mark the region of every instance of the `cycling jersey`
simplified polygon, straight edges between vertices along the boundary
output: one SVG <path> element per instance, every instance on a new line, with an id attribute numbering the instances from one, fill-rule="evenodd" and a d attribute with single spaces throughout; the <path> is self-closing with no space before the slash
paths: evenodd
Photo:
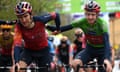
<path id="1" fill-rule="evenodd" d="M 13 35 L 11 34 L 8 38 L 4 38 L 3 35 L 0 35 L 0 45 L 1 51 L 0 49 L 0 54 L 5 55 L 9 55 L 10 56 L 12 51 L 13 39 Z"/>
<path id="2" fill-rule="evenodd" d="M 89 24 L 86 18 L 83 18 L 83 19 L 72 22 L 70 25 L 62 26 L 61 28 L 61 32 L 71 29 L 77 27 L 78 28 L 79 27 L 84 31 L 87 42 L 89 44 L 95 47 L 103 47 L 104 43 L 104 39 L 103 41 L 104 35 L 102 34 L 107 33 L 108 33 L 108 29 L 107 24 L 105 21 L 100 18 L 97 19 L 94 25 Z M 48 29 L 54 31 L 56 28 L 53 26 L 47 26 Z"/>
<path id="3" fill-rule="evenodd" d="M 69 55 L 70 51 L 70 47 L 67 43 L 66 47 L 64 47 L 60 44 L 56 50 L 56 53 L 58 57 L 59 60 L 60 58 L 60 61 L 66 64 L 69 64 Z"/>
<path id="4" fill-rule="evenodd" d="M 49 39 L 48 41 L 48 46 L 50 49 L 49 48 L 50 52 L 51 56 L 52 54 L 52 58 L 55 54 L 55 50 L 54 45 Z"/>
<path id="5" fill-rule="evenodd" d="M 15 34 L 14 41 L 15 39 L 14 43 L 15 47 L 17 44 L 18 46 L 21 45 L 22 41 L 21 39 L 23 38 L 25 44 L 25 48 L 28 48 L 32 50 L 40 50 L 47 47 L 48 45 L 47 39 L 45 33 L 45 24 L 50 21 L 54 19 L 55 19 L 56 22 L 56 14 L 46 14 L 48 15 L 40 16 L 35 16 L 34 15 L 33 20 L 35 24 L 35 26 L 33 28 L 29 29 L 24 28 L 20 23 L 20 22 L 17 23 L 15 27 Z M 55 24 L 58 26 L 57 28 L 59 29 L 59 25 Z"/>
<path id="6" fill-rule="evenodd" d="M 95 23 L 94 25 L 90 25 L 87 20 L 87 19 L 84 18 L 82 19 L 81 20 L 72 22 L 72 26 L 75 27 L 79 27 L 84 31 L 86 39 L 87 39 L 87 43 L 95 47 L 103 47 L 104 43 L 103 39 L 104 39 L 103 35 L 104 33 L 108 33 L 108 28 L 106 23 L 104 22 L 106 21 L 101 20 L 103 19 L 98 18 Z"/>
<path id="7" fill-rule="evenodd" d="M 74 56 L 78 53 L 84 49 L 83 47 L 82 49 L 82 42 L 79 42 L 76 38 L 73 43 L 76 45 L 73 47 L 74 52 Z"/>

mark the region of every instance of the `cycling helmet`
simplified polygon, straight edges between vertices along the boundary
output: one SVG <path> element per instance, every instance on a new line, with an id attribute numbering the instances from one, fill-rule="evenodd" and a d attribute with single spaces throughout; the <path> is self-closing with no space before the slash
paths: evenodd
<path id="1" fill-rule="evenodd" d="M 4 25 L 0 25 L 0 28 L 3 29 L 12 29 L 12 25 L 6 25 L 8 24 Z"/>
<path id="2" fill-rule="evenodd" d="M 86 4 L 84 9 L 87 11 L 98 12 L 96 13 L 100 12 L 100 6 L 94 1 L 90 1 Z"/>
<path id="3" fill-rule="evenodd" d="M 68 38 L 67 36 L 64 36 L 60 39 L 61 43 L 67 44 Z"/>
<path id="4" fill-rule="evenodd" d="M 83 33 L 82 29 L 79 28 L 75 30 L 75 34 L 78 34 Z"/>
<path id="5" fill-rule="evenodd" d="M 27 13 L 27 12 L 31 14 L 32 12 L 32 7 L 29 2 L 21 2 L 17 4 L 15 8 L 15 11 L 16 15 L 21 15 Z"/>
<path id="6" fill-rule="evenodd" d="M 54 41 L 54 37 L 53 36 L 49 36 L 48 39 L 48 40 L 53 42 Z"/>

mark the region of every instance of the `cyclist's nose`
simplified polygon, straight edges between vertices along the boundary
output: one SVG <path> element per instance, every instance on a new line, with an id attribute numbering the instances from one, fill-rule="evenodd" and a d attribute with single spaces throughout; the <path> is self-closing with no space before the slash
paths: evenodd
<path id="1" fill-rule="evenodd" d="M 91 15 L 89 15 L 88 18 L 91 19 L 94 17 Z"/>
<path id="2" fill-rule="evenodd" d="M 21 20 L 23 23 L 26 22 L 26 18 L 22 17 Z"/>

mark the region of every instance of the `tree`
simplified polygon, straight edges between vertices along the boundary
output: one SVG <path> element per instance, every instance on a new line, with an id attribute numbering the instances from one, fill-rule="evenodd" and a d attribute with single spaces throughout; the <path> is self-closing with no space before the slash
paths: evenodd
<path id="1" fill-rule="evenodd" d="M 12 20 L 16 19 L 16 17 L 14 13 L 14 8 L 17 3 L 21 1 L 26 1 L 30 2 L 33 7 L 33 13 L 35 14 L 39 14 L 39 15 L 44 13 L 54 11 L 55 7 L 54 9 L 55 6 L 54 6 L 57 0 L 0 0 L 0 19 L 7 20 Z"/>

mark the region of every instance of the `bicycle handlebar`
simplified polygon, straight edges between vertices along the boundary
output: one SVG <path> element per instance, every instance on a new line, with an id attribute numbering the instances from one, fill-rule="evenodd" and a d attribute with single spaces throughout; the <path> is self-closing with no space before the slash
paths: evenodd
<path id="1" fill-rule="evenodd" d="M 42 68 L 46 68 L 49 69 L 50 67 L 50 65 L 46 64 L 45 66 L 41 67 L 36 67 L 38 66 L 32 67 L 20 68 L 20 70 L 37 70 Z M 4 66 L 6 67 L 2 66 L 1 65 L 0 69 L 11 69 L 13 67 L 11 66 Z M 18 67 L 16 65 L 14 69 L 15 69 L 16 72 L 18 69 Z"/>
<path id="2" fill-rule="evenodd" d="M 92 68 L 99 67 L 100 68 L 105 66 L 103 65 L 92 65 L 88 64 L 90 65 L 86 65 L 80 66 L 78 63 L 77 67 L 76 72 L 79 72 L 79 68 Z"/>

